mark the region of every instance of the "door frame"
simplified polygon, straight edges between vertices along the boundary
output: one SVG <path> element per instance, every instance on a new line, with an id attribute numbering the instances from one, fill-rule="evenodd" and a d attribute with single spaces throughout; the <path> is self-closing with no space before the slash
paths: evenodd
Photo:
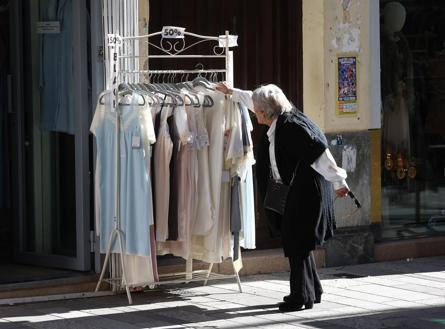
<path id="1" fill-rule="evenodd" d="M 83 271 L 89 271 L 91 267 L 90 234 L 90 189 L 91 175 L 89 167 L 89 118 L 90 104 L 88 92 L 88 72 L 87 29 L 88 19 L 84 1 L 72 1 L 73 25 L 73 42 L 78 46 L 74 48 L 73 58 L 75 68 L 73 78 L 73 88 L 75 103 L 75 169 L 76 181 L 75 185 L 76 205 L 76 257 L 44 254 L 25 251 L 25 226 L 27 207 L 26 203 L 25 178 L 25 165 L 24 96 L 24 77 L 23 62 L 24 58 L 23 33 L 23 0 L 10 1 L 11 19 L 11 68 L 13 91 L 12 96 L 13 112 L 11 118 L 13 129 L 11 135 L 13 154 L 11 161 L 13 165 L 13 173 L 12 177 L 15 181 L 13 185 L 14 229 L 14 261 L 22 263 Z"/>
<path id="2" fill-rule="evenodd" d="M 104 37 L 103 14 L 103 0 L 91 0 L 90 3 L 91 27 L 91 47 L 90 51 L 91 65 L 91 104 L 91 117 L 93 117 L 99 95 L 105 88 L 105 44 Z M 94 270 L 97 274 L 101 272 L 100 237 L 93 233 L 90 238 L 94 240 Z M 96 156 L 97 152 L 96 143 L 89 144 L 92 145 L 92 149 L 93 159 L 91 159 L 93 167 L 94 169 L 96 166 Z M 91 178 L 90 182 L 93 182 L 93 174 L 91 171 Z"/>

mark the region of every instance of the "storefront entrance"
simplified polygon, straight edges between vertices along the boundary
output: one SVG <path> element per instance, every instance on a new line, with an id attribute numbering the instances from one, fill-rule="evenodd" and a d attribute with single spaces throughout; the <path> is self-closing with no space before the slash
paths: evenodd
<path id="1" fill-rule="evenodd" d="M 90 240 L 91 215 L 90 192 L 92 176 L 91 143 L 88 130 L 92 111 L 91 98 L 91 88 L 96 89 L 91 83 L 90 47 L 89 42 L 90 1 L 47 1 L 22 0 L 9 3 L 11 39 L 10 46 L 11 107 L 8 119 L 12 189 L 11 229 L 13 234 L 13 251 L 11 259 L 13 263 L 28 264 L 81 271 L 90 271 L 92 266 Z"/>
<path id="2" fill-rule="evenodd" d="M 384 228 L 383 238 L 403 238 L 438 235 L 445 233 L 445 52 L 445 27 L 444 23 L 445 3 L 439 0 L 427 1 L 381 1 L 381 70 L 382 104 L 382 213 Z"/>

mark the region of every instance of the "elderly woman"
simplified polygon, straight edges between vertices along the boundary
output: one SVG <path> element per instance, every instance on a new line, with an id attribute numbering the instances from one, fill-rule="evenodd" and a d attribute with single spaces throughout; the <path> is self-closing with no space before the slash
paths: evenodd
<path id="1" fill-rule="evenodd" d="M 284 253 L 290 264 L 290 295 L 284 297 L 282 302 L 278 304 L 280 311 L 286 312 L 312 308 L 314 303 L 320 303 L 323 290 L 317 272 L 312 251 L 332 236 L 335 225 L 333 203 L 332 184 L 337 195 L 344 198 L 349 190 L 345 180 L 347 176 L 345 170 L 339 168 L 329 150 L 326 138 L 319 127 L 291 104 L 280 88 L 271 84 L 260 87 L 253 92 L 232 88 L 224 83 L 219 83 L 216 88 L 226 94 L 232 94 L 232 99 L 243 104 L 255 113 L 259 124 L 268 125 L 267 137 L 259 148 L 256 172 L 259 193 L 262 201 L 266 193 L 267 182 L 270 176 L 276 181 L 289 185 L 294 176 L 287 198 L 285 209 L 282 215 L 266 210 L 266 214 L 270 223 L 275 223 L 281 234 Z"/>

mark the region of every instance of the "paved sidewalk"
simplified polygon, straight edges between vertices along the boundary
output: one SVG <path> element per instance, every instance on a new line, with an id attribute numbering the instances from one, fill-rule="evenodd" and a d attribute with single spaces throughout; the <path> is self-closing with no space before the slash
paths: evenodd
<path id="1" fill-rule="evenodd" d="M 278 313 L 276 305 L 288 291 L 288 273 L 280 273 L 242 277 L 243 294 L 238 293 L 236 284 L 232 281 L 213 281 L 210 286 L 204 287 L 196 283 L 187 285 L 171 286 L 143 293 L 133 293 L 134 305 L 128 305 L 126 295 L 49 302 L 0 307 L 0 329 L 57 328 L 69 329 L 74 328 L 131 329 L 140 328 L 319 328 L 340 329 L 419 328 L 424 329 L 445 328 L 445 257 L 423 258 L 405 261 L 378 263 L 322 269 L 321 274 L 324 291 L 321 304 L 316 304 L 313 309 L 289 313 Z"/>

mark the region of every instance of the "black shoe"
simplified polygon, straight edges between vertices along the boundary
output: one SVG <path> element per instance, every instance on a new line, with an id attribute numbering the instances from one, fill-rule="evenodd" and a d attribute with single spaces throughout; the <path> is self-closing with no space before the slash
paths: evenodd
<path id="1" fill-rule="evenodd" d="M 316 295 L 315 299 L 313 303 L 316 304 L 320 303 L 321 301 L 321 293 L 320 295 Z M 285 296 L 283 298 L 284 303 L 285 302 L 291 302 L 292 300 L 291 301 L 291 296 L 289 295 Z"/>
<path id="2" fill-rule="evenodd" d="M 281 303 L 278 303 L 279 310 L 282 312 L 290 312 L 302 310 L 304 305 L 304 309 L 312 309 L 313 307 L 313 302 L 303 303 L 283 302 L 279 302 Z"/>

